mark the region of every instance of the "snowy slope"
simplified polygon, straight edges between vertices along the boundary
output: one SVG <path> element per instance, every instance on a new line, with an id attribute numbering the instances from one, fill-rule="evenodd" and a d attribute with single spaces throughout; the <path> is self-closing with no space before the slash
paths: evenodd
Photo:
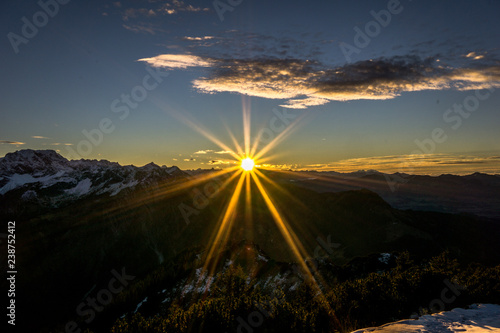
<path id="1" fill-rule="evenodd" d="M 360 329 L 351 333 L 362 333 L 366 332 L 383 333 L 395 332 L 416 333 L 424 333 L 422 332 L 437 333 L 464 332 L 475 333 L 486 332 L 491 333 L 500 332 L 500 305 L 490 304 L 474 304 L 468 309 L 456 308 L 452 310 L 429 315 L 425 315 L 416 320 L 404 320 L 397 322 L 386 324 L 381 327 Z"/>
<path id="2" fill-rule="evenodd" d="M 52 150 L 33 150 L 27 149 L 8 154 L 0 160 L 0 197 L 7 194 L 19 196 L 24 200 L 40 200 L 51 205 L 57 205 L 62 202 L 74 200 L 93 194 L 114 196 L 126 189 L 138 186 L 157 184 L 178 178 L 188 176 L 176 167 L 157 166 L 154 162 L 139 168 L 131 165 L 125 166 L 104 160 L 68 160 Z"/>

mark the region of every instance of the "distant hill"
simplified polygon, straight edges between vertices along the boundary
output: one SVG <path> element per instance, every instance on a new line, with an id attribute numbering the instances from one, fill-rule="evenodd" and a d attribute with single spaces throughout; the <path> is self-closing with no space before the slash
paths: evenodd
<path id="1" fill-rule="evenodd" d="M 395 208 L 453 213 L 466 213 L 500 220 L 500 175 L 492 175 L 477 173 L 464 176 L 451 175 L 447 174 L 438 176 L 412 175 L 399 173 L 391 174 L 386 174 L 375 171 L 360 171 L 352 173 L 320 172 L 269 172 L 269 176 L 279 183 L 292 183 L 319 192 L 335 192 L 362 189 L 368 189 L 378 194 Z"/>

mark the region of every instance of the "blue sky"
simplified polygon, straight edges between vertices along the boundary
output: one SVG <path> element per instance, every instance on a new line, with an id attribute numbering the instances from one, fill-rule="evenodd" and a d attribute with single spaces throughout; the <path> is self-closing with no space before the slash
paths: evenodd
<path id="1" fill-rule="evenodd" d="M 251 110 L 252 137 L 255 141 L 260 130 L 275 137 L 285 130 L 288 134 L 268 152 L 270 167 L 347 171 L 366 169 L 437 174 L 441 173 L 500 172 L 500 49 L 499 3 L 495 1 L 293 1 L 146 1 L 42 1 L 2 3 L 2 44 L 0 56 L 3 61 L 0 79 L 2 90 L 0 121 L 0 156 L 19 149 L 55 149 L 68 158 L 106 159 L 124 164 L 144 165 L 152 161 L 160 165 L 177 165 L 184 169 L 223 167 L 234 162 L 230 155 L 195 129 L 193 123 L 199 124 L 232 149 L 231 131 L 238 142 L 243 142 L 242 111 L 245 105 Z"/>

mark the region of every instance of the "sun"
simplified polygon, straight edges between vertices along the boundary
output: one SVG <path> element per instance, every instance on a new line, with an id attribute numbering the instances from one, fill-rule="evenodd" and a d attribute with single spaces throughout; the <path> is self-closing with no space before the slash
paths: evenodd
<path id="1" fill-rule="evenodd" d="M 255 164 L 253 159 L 247 157 L 241 161 L 241 168 L 246 171 L 251 171 L 254 167 Z"/>

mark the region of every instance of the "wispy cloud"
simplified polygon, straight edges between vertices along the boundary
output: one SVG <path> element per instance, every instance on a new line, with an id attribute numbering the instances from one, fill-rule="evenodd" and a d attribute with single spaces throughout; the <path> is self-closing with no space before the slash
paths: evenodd
<path id="1" fill-rule="evenodd" d="M 180 12 L 206 12 L 210 11 L 210 8 L 206 7 L 196 7 L 192 5 L 185 4 L 185 2 L 184 1 L 176 0 L 172 0 L 174 1 L 169 1 L 163 4 L 162 8 L 167 14 L 171 15 L 176 14 Z"/>
<path id="2" fill-rule="evenodd" d="M 233 154 L 233 152 L 229 151 L 221 150 L 223 151 L 218 151 L 214 153 L 216 154 Z"/>
<path id="3" fill-rule="evenodd" d="M 0 144 L 8 144 L 17 145 L 21 145 L 25 144 L 24 142 L 14 141 L 4 140 L 0 140 Z"/>
<path id="4" fill-rule="evenodd" d="M 475 60 L 479 60 L 484 58 L 486 56 L 483 54 L 478 54 L 475 52 L 470 52 L 464 56 L 467 58 L 471 58 Z"/>
<path id="5" fill-rule="evenodd" d="M 162 2 L 158 1 L 138 1 L 138 3 L 141 3 L 143 7 L 135 8 L 134 7 L 126 8 L 122 13 L 122 17 L 124 21 L 128 21 L 131 19 L 146 17 L 160 16 L 165 15 L 172 15 L 177 14 L 183 12 L 207 12 L 211 9 L 207 7 L 198 7 L 188 4 L 183 1 L 177 0 L 173 0 L 171 1 Z M 122 8 L 122 3 L 115 3 L 115 7 Z"/>
<path id="6" fill-rule="evenodd" d="M 220 160 L 210 160 L 210 161 L 206 163 L 212 165 L 227 165 L 231 163 L 230 161 Z"/>
<path id="7" fill-rule="evenodd" d="M 264 163 L 266 164 L 261 164 L 260 166 L 266 169 L 289 170 L 301 170 L 301 165 L 299 164 L 274 164 Z"/>
<path id="8" fill-rule="evenodd" d="M 145 17 L 149 17 L 156 16 L 157 14 L 154 9 L 142 8 L 128 8 L 123 12 L 122 18 L 126 21 L 131 20 L 129 19 L 140 17 L 140 16 Z"/>
<path id="9" fill-rule="evenodd" d="M 331 52 L 326 49 L 332 42 L 331 40 L 327 41 L 323 39 L 323 34 L 305 35 L 299 31 L 288 31 L 284 34 L 280 33 L 274 35 L 270 34 L 262 34 L 231 29 L 223 32 L 223 34 L 212 36 L 208 39 L 202 37 L 186 38 L 181 37 L 180 40 L 187 42 L 183 49 L 189 49 L 191 54 L 202 54 L 208 57 L 236 59 L 272 59 L 277 58 L 282 59 L 286 58 L 305 59 L 318 59 L 326 55 L 326 53 Z M 311 45 L 309 38 L 313 38 L 316 42 Z M 331 54 L 325 58 L 331 61 Z"/>
<path id="10" fill-rule="evenodd" d="M 114 2 L 113 4 L 123 21 L 123 27 L 128 30 L 137 33 L 144 33 L 154 35 L 157 33 L 165 33 L 166 31 L 161 28 L 164 23 L 165 16 L 169 16 L 184 13 L 208 12 L 211 9 L 207 7 L 198 7 L 191 5 L 179 0 L 160 1 L 154 0 L 137 0 L 132 3 L 132 6 L 127 6 L 121 2 Z M 206 39 L 196 39 L 196 37 L 191 37 L 195 39 L 185 39 L 192 41 L 201 41 Z M 109 15 L 106 11 L 104 14 Z"/>
<path id="11" fill-rule="evenodd" d="M 213 152 L 213 150 L 200 150 L 194 153 L 195 154 L 206 154 L 210 152 Z"/>
<path id="12" fill-rule="evenodd" d="M 209 40 L 215 38 L 212 36 L 194 37 L 190 37 L 186 36 L 181 38 L 183 39 L 181 40 L 190 41 L 198 41 Z"/>
<path id="13" fill-rule="evenodd" d="M 192 55 L 172 54 L 166 54 L 160 55 L 150 58 L 142 58 L 137 61 L 142 61 L 147 63 L 154 67 L 161 67 L 171 69 L 185 69 L 191 67 L 209 67 L 213 65 L 213 62 L 204 58 Z"/>
<path id="14" fill-rule="evenodd" d="M 74 144 L 70 143 L 62 143 L 54 142 L 56 143 L 51 143 L 49 144 L 48 145 L 59 146 L 60 145 L 70 146 Z M 43 144 L 44 145 L 46 145 L 48 144 Z"/>
<path id="15" fill-rule="evenodd" d="M 40 136 L 32 136 L 32 138 L 37 139 L 50 139 L 48 137 Z"/>
<path id="16" fill-rule="evenodd" d="M 500 87 L 500 66 L 496 64 L 486 63 L 481 66 L 476 63 L 467 67 L 453 67 L 444 65 L 437 59 L 431 57 L 424 59 L 414 56 L 396 57 L 362 61 L 331 68 L 318 62 L 298 59 L 249 59 L 211 58 L 185 54 L 163 54 L 155 57 L 139 59 L 152 66 L 170 69 L 186 69 L 192 67 L 209 68 L 209 75 L 193 80 L 193 86 L 203 93 L 233 92 L 262 98 L 287 100 L 281 107 L 301 109 L 311 106 L 325 104 L 331 101 L 370 100 L 383 100 L 395 98 L 406 92 L 429 90 L 472 90 L 493 87 Z"/>

